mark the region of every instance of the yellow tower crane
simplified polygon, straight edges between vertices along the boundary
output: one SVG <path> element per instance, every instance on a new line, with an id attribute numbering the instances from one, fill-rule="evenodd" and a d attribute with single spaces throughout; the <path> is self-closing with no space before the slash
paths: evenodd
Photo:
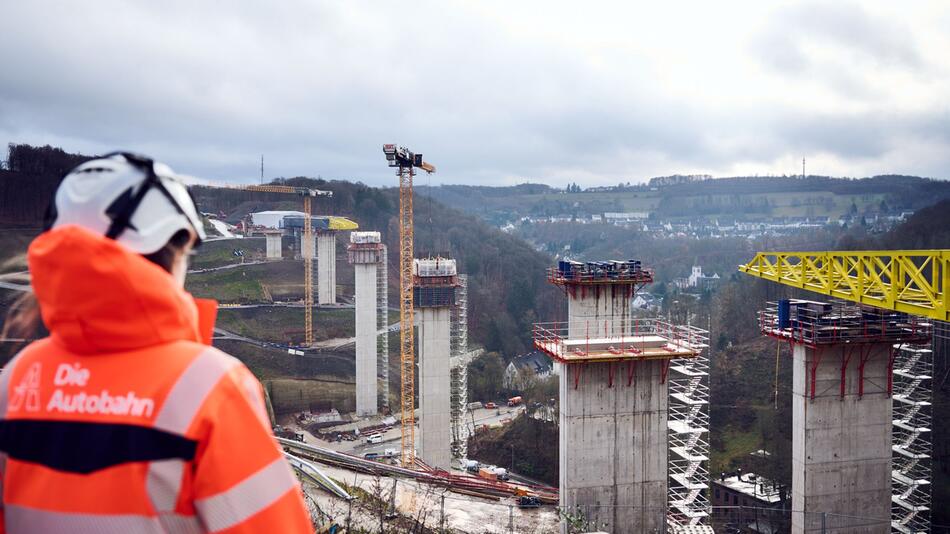
<path id="1" fill-rule="evenodd" d="M 431 174 L 435 171 L 435 167 L 423 161 L 421 154 L 415 154 L 403 147 L 392 144 L 384 144 L 383 150 L 390 167 L 398 168 L 400 199 L 399 226 L 400 240 L 400 299 L 400 368 L 401 384 L 400 397 L 401 419 L 401 462 L 404 467 L 412 467 L 415 461 L 414 418 L 414 404 L 415 390 L 414 386 L 415 356 L 414 342 L 413 263 L 414 256 L 413 199 L 412 181 L 415 166 Z"/>
<path id="2" fill-rule="evenodd" d="M 857 303 L 926 317 L 942 321 L 950 321 L 950 294 L 947 290 L 950 285 L 950 250 L 895 250 L 887 251 L 760 252 L 749 262 L 738 267 L 741 272 L 764 279 Z"/>

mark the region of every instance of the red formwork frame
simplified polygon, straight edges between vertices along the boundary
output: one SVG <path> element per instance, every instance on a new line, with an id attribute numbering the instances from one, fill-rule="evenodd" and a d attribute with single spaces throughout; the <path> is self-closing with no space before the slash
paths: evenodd
<path id="1" fill-rule="evenodd" d="M 775 326 L 774 317 L 766 311 L 760 311 L 758 315 L 760 331 L 768 336 L 788 341 L 791 353 L 797 344 L 813 350 L 815 355 L 809 369 L 809 396 L 813 401 L 816 396 L 817 369 L 823 358 L 824 349 L 838 344 L 842 345 L 839 392 L 840 399 L 844 399 L 846 388 L 846 374 L 847 368 L 856 350 L 858 355 L 858 398 L 864 398 L 865 367 L 870 358 L 873 345 L 888 343 L 887 384 L 887 396 L 893 396 L 893 366 L 897 347 L 914 339 L 929 339 L 931 328 L 929 324 L 919 322 L 911 315 L 907 324 L 909 330 L 902 335 L 886 335 L 888 324 L 883 314 L 878 325 L 880 334 L 875 334 L 869 330 L 870 321 L 861 320 L 857 325 L 859 336 L 843 336 L 840 332 L 853 329 L 851 324 L 844 321 L 829 321 L 824 324 L 831 329 L 832 336 L 821 337 L 814 322 L 808 327 L 799 321 L 797 327 L 780 330 Z"/>

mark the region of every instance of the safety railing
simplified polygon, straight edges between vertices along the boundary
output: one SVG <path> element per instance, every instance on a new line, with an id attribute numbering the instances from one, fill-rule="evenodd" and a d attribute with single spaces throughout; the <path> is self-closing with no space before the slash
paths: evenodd
<path id="1" fill-rule="evenodd" d="M 584 361 L 613 361 L 633 359 L 667 359 L 696 357 L 708 344 L 708 332 L 697 327 L 674 324 L 661 319 L 642 319 L 628 318 L 623 320 L 589 321 L 537 323 L 533 325 L 533 339 L 535 347 L 555 359 L 566 363 Z"/>
<path id="2" fill-rule="evenodd" d="M 766 309 L 758 311 L 759 330 L 766 335 L 811 346 L 822 344 L 900 342 L 907 343 L 928 341 L 932 334 L 932 323 L 927 319 L 909 314 L 838 302 L 821 302 L 798 300 L 768 302 Z"/>

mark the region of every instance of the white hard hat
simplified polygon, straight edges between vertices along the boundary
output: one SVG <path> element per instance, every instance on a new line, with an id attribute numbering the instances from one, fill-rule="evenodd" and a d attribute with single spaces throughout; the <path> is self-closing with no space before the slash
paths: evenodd
<path id="1" fill-rule="evenodd" d="M 47 229 L 69 224 L 76 224 L 116 240 L 137 253 L 145 255 L 159 251 L 178 231 L 187 230 L 200 242 L 206 237 L 194 202 L 186 185 L 168 166 L 134 154 L 119 152 L 83 163 L 66 175 L 59 186 L 47 217 Z"/>

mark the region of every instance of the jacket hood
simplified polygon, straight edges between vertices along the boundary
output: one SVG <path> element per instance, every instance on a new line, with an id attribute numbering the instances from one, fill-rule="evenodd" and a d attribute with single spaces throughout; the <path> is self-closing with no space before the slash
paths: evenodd
<path id="1" fill-rule="evenodd" d="M 39 303 L 43 320 L 54 341 L 77 353 L 86 354 L 131 350 L 181 340 L 210 344 L 217 306 L 215 301 L 194 299 L 190 294 L 178 287 L 171 275 L 162 268 L 113 240 L 75 225 L 67 225 L 41 234 L 30 244 L 28 260 L 34 290 Z"/>

